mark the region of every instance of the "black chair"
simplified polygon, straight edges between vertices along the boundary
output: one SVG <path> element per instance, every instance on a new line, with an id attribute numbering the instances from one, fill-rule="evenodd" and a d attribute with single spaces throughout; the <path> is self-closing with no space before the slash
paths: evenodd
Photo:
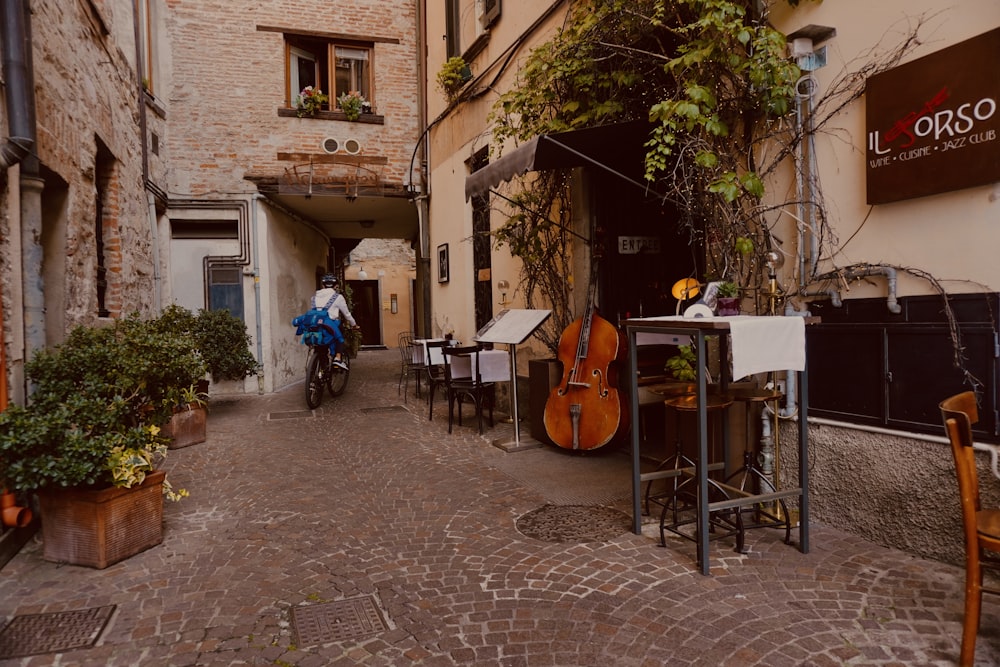
<path id="1" fill-rule="evenodd" d="M 483 434 L 483 409 L 488 406 L 490 417 L 490 426 L 494 426 L 493 417 L 493 408 L 495 393 L 495 382 L 482 382 L 480 373 L 479 356 L 482 347 L 478 346 L 448 347 L 443 348 L 445 389 L 448 402 L 449 434 L 455 419 L 455 408 L 457 404 L 458 425 L 462 426 L 462 404 L 467 398 L 474 404 L 478 421 L 479 433 Z M 458 356 L 468 356 L 471 363 L 471 376 L 458 375 L 454 370 L 455 361 Z"/>
<path id="2" fill-rule="evenodd" d="M 416 386 L 416 397 L 421 398 L 421 379 L 426 369 L 426 363 L 414 360 L 421 358 L 417 353 L 418 349 L 411 331 L 399 333 L 398 344 L 401 356 L 401 367 L 400 376 L 397 386 L 397 394 L 403 386 L 404 403 L 408 389 L 409 377 L 413 373 Z"/>
<path id="3" fill-rule="evenodd" d="M 438 349 L 443 349 L 448 346 L 449 341 L 442 340 L 440 341 L 430 341 L 425 344 L 427 357 L 425 370 L 428 386 L 429 416 L 430 421 L 433 417 L 433 402 L 436 391 L 439 387 L 445 387 L 445 378 L 444 365 L 432 363 L 435 356 L 433 350 Z"/>

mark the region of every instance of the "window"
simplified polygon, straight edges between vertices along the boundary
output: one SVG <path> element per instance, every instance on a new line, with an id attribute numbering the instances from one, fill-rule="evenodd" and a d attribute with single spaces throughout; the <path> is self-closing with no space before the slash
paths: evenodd
<path id="1" fill-rule="evenodd" d="M 358 92 L 366 99 L 371 100 L 369 81 L 370 82 L 369 49 L 354 48 L 335 46 L 335 52 L 336 68 L 334 92 L 336 97 L 352 91 Z"/>
<path id="2" fill-rule="evenodd" d="M 289 107 L 294 106 L 295 99 L 306 86 L 317 87 L 330 97 L 325 108 L 336 109 L 336 97 L 351 91 L 357 91 L 370 103 L 373 98 L 371 67 L 372 48 L 370 44 L 334 42 L 328 39 L 302 36 L 286 35 L 286 47 L 288 67 L 287 76 L 287 98 Z"/>

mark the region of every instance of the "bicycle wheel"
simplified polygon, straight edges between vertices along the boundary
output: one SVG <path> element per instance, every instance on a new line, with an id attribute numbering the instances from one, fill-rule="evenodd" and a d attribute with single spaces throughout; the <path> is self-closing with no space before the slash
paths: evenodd
<path id="1" fill-rule="evenodd" d="M 345 391 L 350 375 L 350 362 L 345 353 L 344 358 L 348 368 L 344 369 L 340 368 L 332 363 L 327 378 L 327 387 L 331 395 L 335 397 L 340 396 Z"/>
<path id="2" fill-rule="evenodd" d="M 323 386 L 326 381 L 324 377 L 324 363 L 326 356 L 325 352 L 314 349 L 310 351 L 307 369 L 305 387 L 305 394 L 307 406 L 311 409 L 315 409 L 319 407 L 322 400 Z"/>

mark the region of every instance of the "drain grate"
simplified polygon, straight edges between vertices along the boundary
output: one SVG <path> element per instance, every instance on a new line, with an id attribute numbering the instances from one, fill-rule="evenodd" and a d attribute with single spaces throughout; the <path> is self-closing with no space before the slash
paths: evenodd
<path id="1" fill-rule="evenodd" d="M 363 408 L 359 411 L 365 413 L 393 413 L 406 412 L 406 408 L 403 406 L 396 405 L 394 406 L 387 406 Z"/>
<path id="2" fill-rule="evenodd" d="M 297 410 L 299 411 L 277 412 L 269 413 L 268 418 L 270 420 L 296 419 L 303 418 L 310 418 L 314 416 L 312 411 L 308 410 Z"/>
<path id="3" fill-rule="evenodd" d="M 291 616 L 299 647 L 335 642 L 372 636 L 387 629 L 386 624 L 378 607 L 371 595 L 328 603 L 293 607 Z"/>
<path id="4" fill-rule="evenodd" d="M 521 516 L 516 523 L 517 530 L 527 537 L 544 541 L 560 543 L 606 542 L 628 531 L 630 527 L 630 517 L 620 511 L 601 506 L 579 505 L 546 505 Z"/>
<path id="5" fill-rule="evenodd" d="M 40 614 L 22 615 L 14 617 L 0 633 L 0 659 L 61 652 L 69 650 L 90 647 L 96 642 L 115 609 L 115 605 L 72 611 Z"/>

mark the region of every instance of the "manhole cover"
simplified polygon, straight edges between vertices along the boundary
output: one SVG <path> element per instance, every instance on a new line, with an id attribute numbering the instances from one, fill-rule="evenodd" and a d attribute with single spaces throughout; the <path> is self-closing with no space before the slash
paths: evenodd
<path id="1" fill-rule="evenodd" d="M 388 629 L 378 607 L 371 596 L 362 597 L 315 605 L 297 606 L 292 609 L 292 621 L 297 637 L 297 642 L 300 647 L 360 638 L 373 635 Z"/>
<path id="2" fill-rule="evenodd" d="M 14 658 L 90 647 L 96 642 L 115 609 L 114 605 L 81 610 L 54 613 L 23 615 L 14 617 L 0 633 L 0 658 Z"/>
<path id="3" fill-rule="evenodd" d="M 269 420 L 295 419 L 302 418 L 309 418 L 313 417 L 313 412 L 308 410 L 297 410 L 299 411 L 277 412 L 269 413 Z"/>
<path id="4" fill-rule="evenodd" d="M 527 537 L 550 542 L 603 542 L 608 541 L 628 531 L 630 526 L 630 518 L 620 511 L 601 506 L 579 505 L 546 505 L 521 516 L 516 523 L 517 530 Z"/>

